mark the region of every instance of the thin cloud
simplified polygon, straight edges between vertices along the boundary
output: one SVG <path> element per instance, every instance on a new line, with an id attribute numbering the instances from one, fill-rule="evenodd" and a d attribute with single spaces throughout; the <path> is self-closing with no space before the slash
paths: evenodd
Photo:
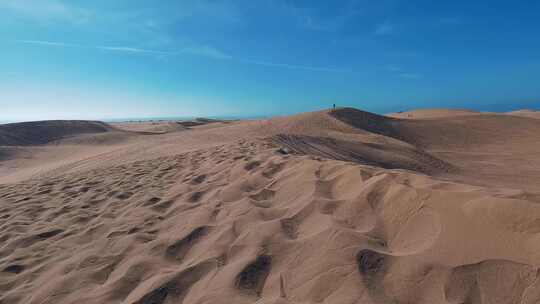
<path id="1" fill-rule="evenodd" d="M 401 72 L 402 70 L 402 68 L 396 65 L 394 65 L 390 64 L 392 65 L 387 65 L 383 67 L 384 70 L 390 72 Z"/>
<path id="2" fill-rule="evenodd" d="M 161 55 L 173 55 L 176 53 L 170 52 L 144 49 L 129 47 L 121 47 L 103 46 L 99 46 L 94 48 L 102 50 L 106 51 L 119 52 L 122 52 L 140 54 Z"/>
<path id="3" fill-rule="evenodd" d="M 232 56 L 229 55 L 215 48 L 207 46 L 204 46 L 200 47 L 190 47 L 182 49 L 180 53 L 199 55 L 212 58 L 221 60 L 232 59 Z"/>
<path id="4" fill-rule="evenodd" d="M 119 52 L 135 54 L 164 55 L 174 55 L 178 53 L 172 52 L 153 50 L 121 46 L 96 46 L 79 44 L 60 42 L 53 41 L 33 40 L 17 40 L 18 43 L 46 46 L 59 47 L 70 48 L 91 49 L 104 51 Z"/>
<path id="5" fill-rule="evenodd" d="M 423 78 L 423 75 L 418 73 L 407 72 L 405 69 L 398 65 L 393 64 L 389 64 L 382 67 L 382 70 L 386 71 L 397 77 L 405 79 L 418 79 Z"/>
<path id="6" fill-rule="evenodd" d="M 336 68 L 322 67 L 310 66 L 296 65 L 280 63 L 269 62 L 252 60 L 239 60 L 239 61 L 244 63 L 263 66 L 276 67 L 291 69 L 304 70 L 316 71 L 325 72 L 345 72 L 345 70 L 340 69 Z"/>
<path id="7" fill-rule="evenodd" d="M 32 44 L 48 46 L 70 47 L 77 47 L 76 45 L 72 44 L 65 43 L 61 42 L 45 41 L 37 40 L 18 40 L 15 42 L 27 44 Z"/>
<path id="8" fill-rule="evenodd" d="M 78 24 L 87 22 L 94 14 L 90 11 L 78 8 L 68 5 L 61 1 L 57 0 L 27 0 L 23 1 L 19 0 L 0 0 L 0 9 L 11 12 L 15 16 L 16 16 L 40 22 L 54 20 L 63 21 Z"/>
<path id="9" fill-rule="evenodd" d="M 423 78 L 423 76 L 422 74 L 414 73 L 402 73 L 398 75 L 400 78 L 409 79 L 419 79 Z"/>
<path id="10" fill-rule="evenodd" d="M 302 29 L 323 32 L 336 32 L 345 28 L 347 24 L 369 9 L 364 5 L 360 5 L 357 0 L 348 0 L 340 1 L 340 5 L 337 9 L 334 6 L 331 11 L 331 6 L 323 5 L 322 9 L 309 1 L 305 2 L 300 1 L 278 0 L 276 1 L 264 1 L 266 7 L 263 9 L 270 12 L 270 14 L 282 17 L 282 19 L 289 18 L 294 24 Z"/>
<path id="11" fill-rule="evenodd" d="M 381 36 L 384 35 L 388 35 L 394 33 L 395 29 L 396 28 L 392 25 L 388 23 L 382 23 L 384 24 L 379 24 L 375 29 L 374 34 L 377 35 Z"/>
<path id="12" fill-rule="evenodd" d="M 125 46 L 98 46 L 78 44 L 53 41 L 33 40 L 18 40 L 15 42 L 20 43 L 34 45 L 55 47 L 70 48 L 91 49 L 103 51 L 118 52 L 129 54 L 144 55 L 153 55 L 174 56 L 184 54 L 188 54 L 206 57 L 217 60 L 233 60 L 238 62 L 247 64 L 271 67 L 322 72 L 346 72 L 346 70 L 330 67 L 307 66 L 281 63 L 262 61 L 236 58 L 217 49 L 209 46 L 187 47 L 178 51 L 165 51 L 145 49 Z"/>

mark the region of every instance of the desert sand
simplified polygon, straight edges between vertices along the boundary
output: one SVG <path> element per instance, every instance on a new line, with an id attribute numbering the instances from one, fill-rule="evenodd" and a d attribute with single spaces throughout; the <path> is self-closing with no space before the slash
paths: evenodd
<path id="1" fill-rule="evenodd" d="M 390 303 L 405 304 L 540 304 L 540 120 L 528 111 L 502 114 L 447 110 L 423 110 L 382 116 L 350 108 L 343 108 L 264 120 L 242 121 L 215 121 L 112 124 L 84 121 L 54 121 L 0 125 L 0 304 L 114 303 L 119 304 L 301 303 L 352 304 Z"/>

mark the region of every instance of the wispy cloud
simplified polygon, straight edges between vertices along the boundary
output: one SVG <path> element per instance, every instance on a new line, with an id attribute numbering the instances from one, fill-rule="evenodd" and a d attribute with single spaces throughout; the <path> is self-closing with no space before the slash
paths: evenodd
<path id="1" fill-rule="evenodd" d="M 177 9 L 174 13 L 174 18 L 177 20 L 184 20 L 190 18 L 198 18 L 205 21 L 209 19 L 223 23 L 234 24 L 241 23 L 241 16 L 238 5 L 233 1 L 219 1 L 197 0 L 183 0 L 174 5 Z"/>
<path id="2" fill-rule="evenodd" d="M 93 15 L 90 11 L 68 5 L 62 1 L 56 0 L 0 0 L 0 9 L 9 12 L 14 16 L 33 20 L 41 22 L 52 20 L 57 20 L 66 21 L 72 23 L 84 23 Z"/>
<path id="3" fill-rule="evenodd" d="M 105 50 L 103 51 L 119 52 L 130 53 L 139 54 L 160 55 L 173 55 L 176 53 L 171 52 L 152 50 L 137 48 L 131 47 L 115 46 L 97 46 L 96 49 Z"/>
<path id="4" fill-rule="evenodd" d="M 423 78 L 423 76 L 422 74 L 414 73 L 401 73 L 398 75 L 400 78 L 409 79 L 419 79 Z"/>
<path id="5" fill-rule="evenodd" d="M 386 15 L 391 8 L 395 5 L 389 2 L 396 2 L 394 1 L 383 0 L 377 1 L 353 0 L 329 1 L 301 1 L 279 0 L 274 0 L 270 1 L 260 1 L 268 5 L 268 10 L 271 11 L 271 15 L 280 15 L 286 17 L 291 17 L 295 20 L 295 24 L 304 29 L 325 32 L 337 32 L 343 30 L 348 30 L 349 26 L 354 25 L 357 20 L 371 18 L 375 16 Z"/>
<path id="6" fill-rule="evenodd" d="M 408 72 L 402 67 L 398 65 L 394 64 L 390 64 L 383 66 L 381 69 L 390 73 L 391 74 L 400 78 L 407 79 L 419 79 L 423 78 L 423 75 L 419 73 L 414 73 Z"/>
<path id="7" fill-rule="evenodd" d="M 104 51 L 117 52 L 136 54 L 159 55 L 175 55 L 179 52 L 172 52 L 153 50 L 132 47 L 120 46 L 98 46 L 79 44 L 52 41 L 34 40 L 18 40 L 17 43 L 46 46 L 70 48 L 91 49 Z"/>
<path id="8" fill-rule="evenodd" d="M 330 17 L 323 18 L 317 17 L 314 13 L 309 11 L 310 10 L 296 8 L 293 11 L 300 25 L 305 28 L 310 30 L 330 32 L 334 32 L 344 28 L 347 23 L 353 19 L 358 16 L 358 11 L 353 8 L 348 9 L 343 12 L 338 13 Z"/>
<path id="9" fill-rule="evenodd" d="M 60 42 L 46 41 L 38 40 L 19 40 L 15 42 L 27 44 L 32 44 L 48 46 L 68 47 L 77 47 L 79 46 L 75 44 L 71 44 Z"/>
<path id="10" fill-rule="evenodd" d="M 307 66 L 299 65 L 288 64 L 280 63 L 270 62 L 251 60 L 243 59 L 238 61 L 249 64 L 264 66 L 283 68 L 301 70 L 306 70 L 324 72 L 346 72 L 346 70 L 340 69 L 338 68 L 326 67 Z"/>
<path id="11" fill-rule="evenodd" d="M 398 66 L 393 64 L 389 64 L 389 65 L 384 66 L 382 69 L 386 71 L 393 72 L 401 72 L 402 70 L 402 68 Z"/>
<path id="12" fill-rule="evenodd" d="M 383 23 L 378 25 L 377 25 L 374 31 L 374 34 L 377 35 L 388 35 L 394 33 L 395 29 L 395 28 L 392 24 L 388 23 Z"/>
<path id="13" fill-rule="evenodd" d="M 165 51 L 148 49 L 125 46 L 103 46 L 89 45 L 61 42 L 54 41 L 34 40 L 16 40 L 17 43 L 42 46 L 69 48 L 91 49 L 96 50 L 113 52 L 117 52 L 135 55 L 150 55 L 173 56 L 187 54 L 201 56 L 217 60 L 233 60 L 241 63 L 255 65 L 280 68 L 315 71 L 322 72 L 346 72 L 346 70 L 332 67 L 325 67 L 298 65 L 282 63 L 236 58 L 220 50 L 210 46 L 196 46 L 188 47 L 175 51 Z"/>
<path id="14" fill-rule="evenodd" d="M 232 59 L 231 56 L 215 48 L 208 46 L 196 46 L 188 47 L 175 51 L 168 51 L 140 48 L 128 46 L 102 46 L 78 44 L 62 42 L 37 40 L 17 40 L 18 43 L 38 45 L 45 46 L 70 48 L 91 49 L 105 51 L 142 55 L 157 55 L 172 56 L 184 54 L 188 54 L 208 57 L 214 59 Z"/>
<path id="15" fill-rule="evenodd" d="M 228 59 L 232 59 L 232 56 L 229 55 L 213 47 L 207 46 L 201 46 L 197 47 L 188 47 L 183 49 L 178 53 L 181 53 L 199 55 L 215 59 L 223 60 Z"/>

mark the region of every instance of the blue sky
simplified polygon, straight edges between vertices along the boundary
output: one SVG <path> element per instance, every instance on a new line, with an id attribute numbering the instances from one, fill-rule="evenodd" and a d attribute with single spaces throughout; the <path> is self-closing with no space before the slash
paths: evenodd
<path id="1" fill-rule="evenodd" d="M 101 119 L 124 117 L 263 115 L 286 114 L 325 108 L 335 103 L 381 113 L 421 107 L 463 107 L 482 110 L 504 111 L 519 108 L 540 108 L 540 1 L 465 1 L 345 0 L 341 1 L 291 0 L 230 1 L 208 0 L 147 1 L 137 0 L 0 0 L 0 120 L 24 120 L 64 118 Z"/>

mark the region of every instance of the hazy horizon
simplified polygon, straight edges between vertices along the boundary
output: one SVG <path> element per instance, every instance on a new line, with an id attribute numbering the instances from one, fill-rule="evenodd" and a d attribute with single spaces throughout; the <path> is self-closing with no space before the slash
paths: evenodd
<path id="1" fill-rule="evenodd" d="M 525 108 L 540 109 L 540 93 L 536 79 L 540 78 L 540 39 L 536 39 L 540 28 L 540 2 L 525 1 L 510 4 L 504 1 L 475 2 L 461 1 L 444 2 L 385 0 L 374 3 L 357 0 L 339 2 L 274 0 L 256 1 L 163 1 L 157 4 L 143 1 L 125 1 L 0 0 L 0 26 L 2 54 L 0 58 L 0 121 L 22 121 L 56 119 L 117 119 L 137 117 L 249 117 L 283 115 L 329 108 L 333 103 L 382 114 L 419 108 L 465 108 L 475 110 L 501 112 Z"/>
<path id="2" fill-rule="evenodd" d="M 67 118 L 59 117 L 46 119 L 28 120 L 0 120 L 0 124 L 16 123 L 21 122 L 55 120 L 81 120 L 102 121 L 107 123 L 130 122 L 136 122 L 140 121 L 144 122 L 153 121 L 172 121 L 193 120 L 199 118 L 234 120 L 266 119 L 274 117 L 293 115 L 308 112 L 316 112 L 324 109 L 315 109 L 309 110 L 309 109 L 305 111 L 282 114 L 252 115 L 223 115 L 185 116 L 178 115 L 160 116 L 114 117 L 105 118 L 101 117 L 75 117 Z M 526 108 L 520 107 L 498 111 L 484 110 L 476 110 L 468 108 L 462 108 L 458 107 L 452 108 L 449 107 L 445 108 L 440 108 L 418 107 L 420 108 L 415 108 L 393 111 L 395 112 L 372 112 L 381 115 L 418 110 L 443 109 L 454 110 L 468 110 L 481 112 L 504 113 L 521 110 L 527 110 L 538 111 L 538 108 Z M 331 109 L 329 107 L 325 109 Z"/>

